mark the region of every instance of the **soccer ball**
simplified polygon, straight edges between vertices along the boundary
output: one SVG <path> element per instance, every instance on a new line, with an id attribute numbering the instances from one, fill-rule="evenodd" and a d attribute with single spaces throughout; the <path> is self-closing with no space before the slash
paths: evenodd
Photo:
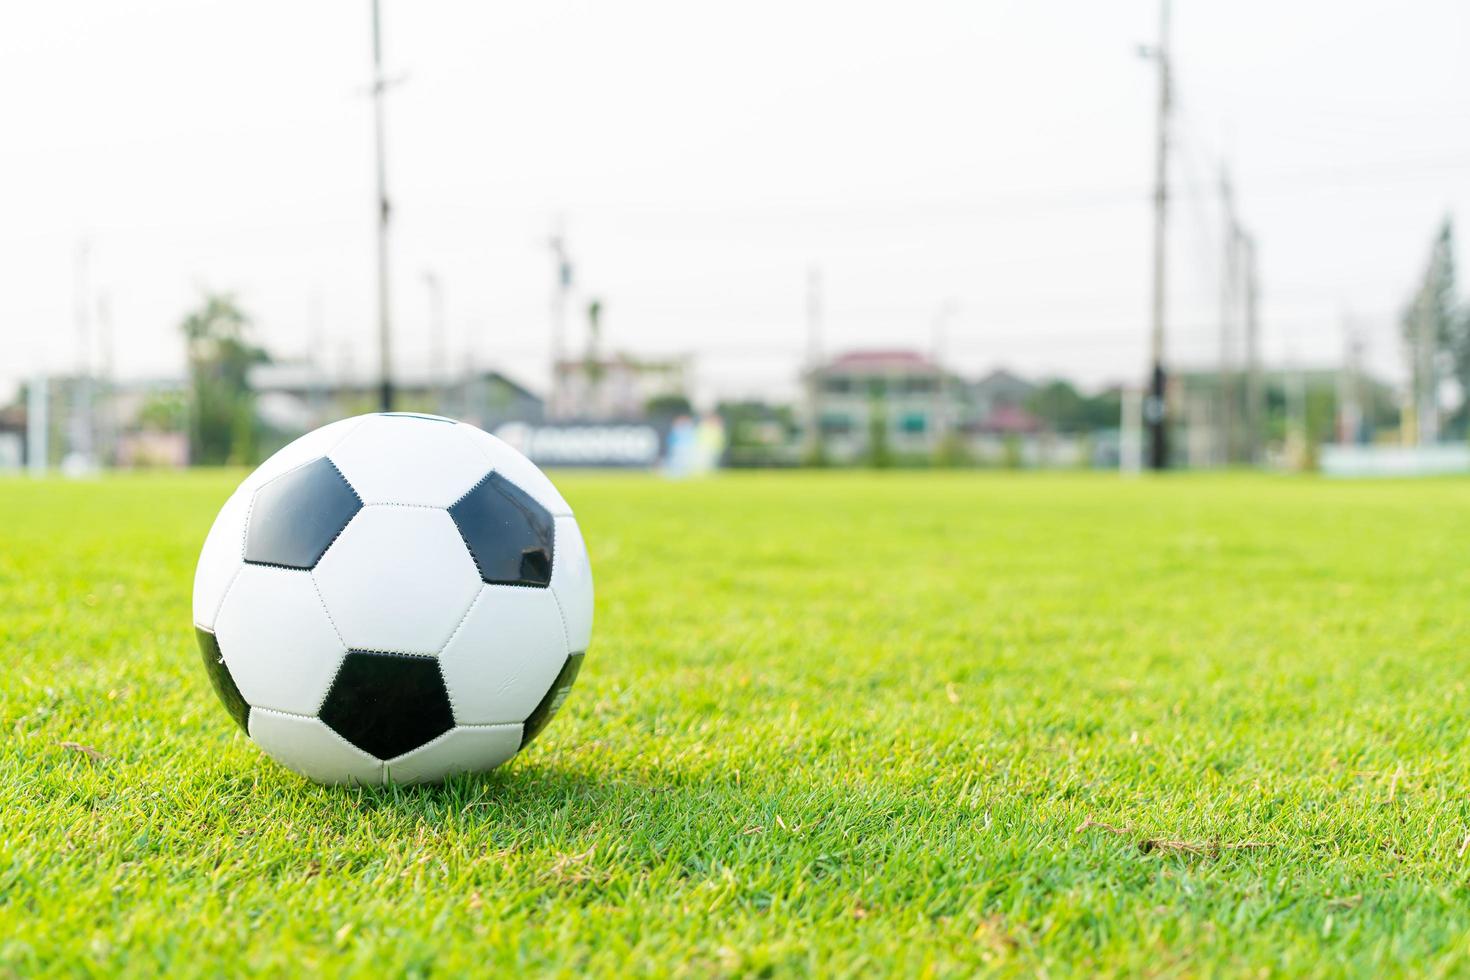
<path id="1" fill-rule="evenodd" d="M 371 784 L 437 781 L 454 772 L 490 770 L 512 757 L 541 732 L 565 700 L 582 662 L 591 633 L 593 596 L 590 566 L 577 522 L 551 481 L 522 454 L 474 426 L 434 416 L 387 412 L 346 419 L 313 431 L 283 448 L 252 473 L 226 502 L 206 538 L 196 571 L 192 609 L 199 645 L 213 687 L 234 719 L 273 759 L 318 782 Z"/>

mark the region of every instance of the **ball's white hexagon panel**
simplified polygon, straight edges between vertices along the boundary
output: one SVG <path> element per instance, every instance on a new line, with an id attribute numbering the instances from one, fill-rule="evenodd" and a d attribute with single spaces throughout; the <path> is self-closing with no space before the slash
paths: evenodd
<path id="1" fill-rule="evenodd" d="M 440 655 L 440 667 L 458 725 L 480 725 L 524 721 L 547 692 L 569 654 L 557 600 L 548 590 L 502 585 L 486 585 L 460 627 Z"/>
<path id="2" fill-rule="evenodd" d="M 460 434 L 458 422 L 411 415 L 369 415 L 332 450 L 330 457 L 365 504 L 401 504 L 443 508 L 453 503 L 490 472 L 484 457 Z"/>
<path id="3" fill-rule="evenodd" d="M 423 746 L 385 763 L 385 781 L 402 784 L 439 781 L 454 773 L 490 771 L 508 760 L 519 750 L 523 726 L 516 724 L 458 727 Z"/>
<path id="4" fill-rule="evenodd" d="M 305 434 L 282 448 L 266 460 L 242 482 L 240 490 L 249 494 L 273 479 L 297 467 L 329 454 L 340 442 L 370 416 L 358 416 L 334 422 Z"/>
<path id="5" fill-rule="evenodd" d="M 347 652 L 327 613 L 309 572 L 244 564 L 228 590 L 215 622 L 215 633 L 224 661 L 242 696 L 251 706 L 301 714 L 315 714 Z"/>
<path id="6" fill-rule="evenodd" d="M 446 511 L 421 507 L 367 506 L 355 516 L 312 571 L 334 624 L 350 649 L 432 655 L 440 652 L 483 585 L 468 549 Z"/>
<path id="7" fill-rule="evenodd" d="M 204 542 L 196 568 L 193 592 L 193 616 L 195 625 L 212 631 L 219 608 L 228 588 L 242 565 L 246 524 L 250 503 L 250 494 L 238 488 L 221 509 Z"/>
<path id="8" fill-rule="evenodd" d="M 559 601 L 565 622 L 568 642 L 572 653 L 585 652 L 590 642 L 593 620 L 594 599 L 592 573 L 585 545 L 576 520 L 570 517 L 557 517 L 556 521 L 555 540 L 555 552 L 550 587 Z"/>
<path id="9" fill-rule="evenodd" d="M 283 713 L 262 709 L 252 709 L 249 719 L 249 735 L 277 762 L 308 778 L 322 783 L 375 785 L 383 782 L 384 764 L 349 743 L 317 718 Z"/>
<path id="10" fill-rule="evenodd" d="M 480 450 L 493 469 L 519 487 L 555 516 L 572 514 L 571 508 L 551 481 L 530 459 L 502 440 L 472 425 L 460 424 L 459 431 Z"/>

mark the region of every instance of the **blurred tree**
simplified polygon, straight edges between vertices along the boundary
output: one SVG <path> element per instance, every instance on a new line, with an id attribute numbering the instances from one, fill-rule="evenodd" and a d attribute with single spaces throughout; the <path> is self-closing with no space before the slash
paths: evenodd
<path id="1" fill-rule="evenodd" d="M 867 450 L 867 463 L 874 468 L 889 468 L 894 462 L 889 439 L 889 416 L 886 398 L 886 393 L 881 380 L 875 379 L 869 383 L 869 434 Z"/>
<path id="2" fill-rule="evenodd" d="M 670 421 L 681 416 L 692 416 L 694 411 L 690 401 L 684 394 L 666 394 L 650 398 L 645 404 L 645 414 L 651 419 L 658 421 Z"/>
<path id="3" fill-rule="evenodd" d="M 251 366 L 269 361 L 266 351 L 248 341 L 249 319 L 230 294 L 207 293 L 199 307 L 185 317 L 180 327 L 186 339 L 191 386 L 190 438 L 192 462 L 217 465 L 225 463 L 246 464 L 255 461 L 258 432 L 248 374 Z"/>
<path id="4" fill-rule="evenodd" d="M 949 468 L 970 466 L 974 462 L 962 435 L 953 425 L 942 436 L 935 449 L 933 462 L 934 466 Z"/>
<path id="5" fill-rule="evenodd" d="M 174 391 L 165 391 L 150 394 L 139 409 L 138 424 L 144 430 L 160 432 L 183 432 L 188 424 L 188 401 L 184 394 Z"/>
<path id="6" fill-rule="evenodd" d="M 1027 398 L 1026 409 L 1044 423 L 1051 430 L 1062 433 L 1079 433 L 1118 428 L 1121 408 L 1120 395 L 1117 390 L 1107 390 L 1095 396 L 1082 395 L 1068 380 L 1056 379 L 1044 383 Z"/>
<path id="7" fill-rule="evenodd" d="M 592 299 L 587 306 L 586 312 L 588 323 L 588 332 L 584 366 L 588 384 L 594 388 L 599 384 L 603 373 L 603 364 L 600 351 L 601 333 L 602 303 L 599 299 Z"/>
<path id="8" fill-rule="evenodd" d="M 751 400 L 738 401 L 723 401 L 717 404 L 716 411 L 724 425 L 727 439 L 726 464 L 733 466 L 766 466 L 789 465 L 795 461 L 797 427 L 794 410 L 789 406 Z"/>
<path id="9" fill-rule="evenodd" d="M 1454 378 L 1460 391 L 1460 401 L 1455 417 L 1462 428 L 1470 405 L 1470 312 L 1460 303 L 1457 293 L 1452 219 L 1446 216 L 1434 241 L 1423 279 L 1401 315 L 1401 326 L 1406 345 L 1411 352 L 1417 351 L 1422 329 L 1428 334 L 1432 347 L 1431 354 L 1434 376 L 1441 377 L 1448 371 Z M 1420 360 L 1412 355 L 1410 361 L 1414 391 L 1420 391 Z M 1421 317 L 1428 317 L 1428 325 L 1421 323 Z"/>
<path id="10" fill-rule="evenodd" d="M 1027 400 L 1026 408 L 1049 428 L 1059 432 L 1071 432 L 1077 430 L 1084 415 L 1084 398 L 1069 381 L 1055 379 L 1044 383 L 1035 390 Z"/>

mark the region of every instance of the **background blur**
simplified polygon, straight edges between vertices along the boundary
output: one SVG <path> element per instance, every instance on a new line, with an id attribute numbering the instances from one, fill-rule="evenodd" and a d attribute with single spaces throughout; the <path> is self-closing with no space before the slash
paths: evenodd
<path id="1" fill-rule="evenodd" d="M 381 1 L 388 305 L 396 408 L 461 416 L 503 433 L 543 463 L 663 467 L 678 474 L 715 465 L 1140 466 L 1149 367 L 1158 125 L 1166 133 L 1165 334 L 1171 465 L 1315 467 L 1341 472 L 1469 470 L 1470 317 L 1454 280 L 1453 231 L 1470 201 L 1470 13 L 1462 2 L 1174 4 L 1163 58 L 1158 0 L 1111 3 L 749 3 L 721 8 L 668 2 L 497 4 Z M 168 2 L 15 6 L 0 18 L 0 217 L 0 468 L 250 462 L 315 424 L 377 407 L 381 382 L 371 3 L 366 0 L 317 4 Z M 1168 66 L 1170 104 L 1160 113 L 1161 68 Z"/>

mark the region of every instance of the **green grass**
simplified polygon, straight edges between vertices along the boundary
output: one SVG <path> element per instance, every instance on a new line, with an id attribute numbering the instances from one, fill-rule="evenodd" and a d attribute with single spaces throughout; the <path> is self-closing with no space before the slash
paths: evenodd
<path id="1" fill-rule="evenodd" d="M 1247 477 L 1123 481 L 1107 476 L 841 475 L 733 476 L 679 486 L 643 478 L 568 476 L 561 482 L 584 524 L 598 585 L 598 620 L 586 667 L 564 712 L 528 753 L 497 773 L 430 788 L 332 789 L 307 784 L 263 757 L 215 703 L 193 645 L 188 598 L 197 546 L 235 476 L 210 474 L 79 483 L 0 481 L 0 974 L 87 974 L 612 972 L 722 974 L 1206 973 L 1269 970 L 1292 974 L 1470 973 L 1470 774 L 1466 640 L 1470 630 L 1470 482 L 1344 483 Z"/>

